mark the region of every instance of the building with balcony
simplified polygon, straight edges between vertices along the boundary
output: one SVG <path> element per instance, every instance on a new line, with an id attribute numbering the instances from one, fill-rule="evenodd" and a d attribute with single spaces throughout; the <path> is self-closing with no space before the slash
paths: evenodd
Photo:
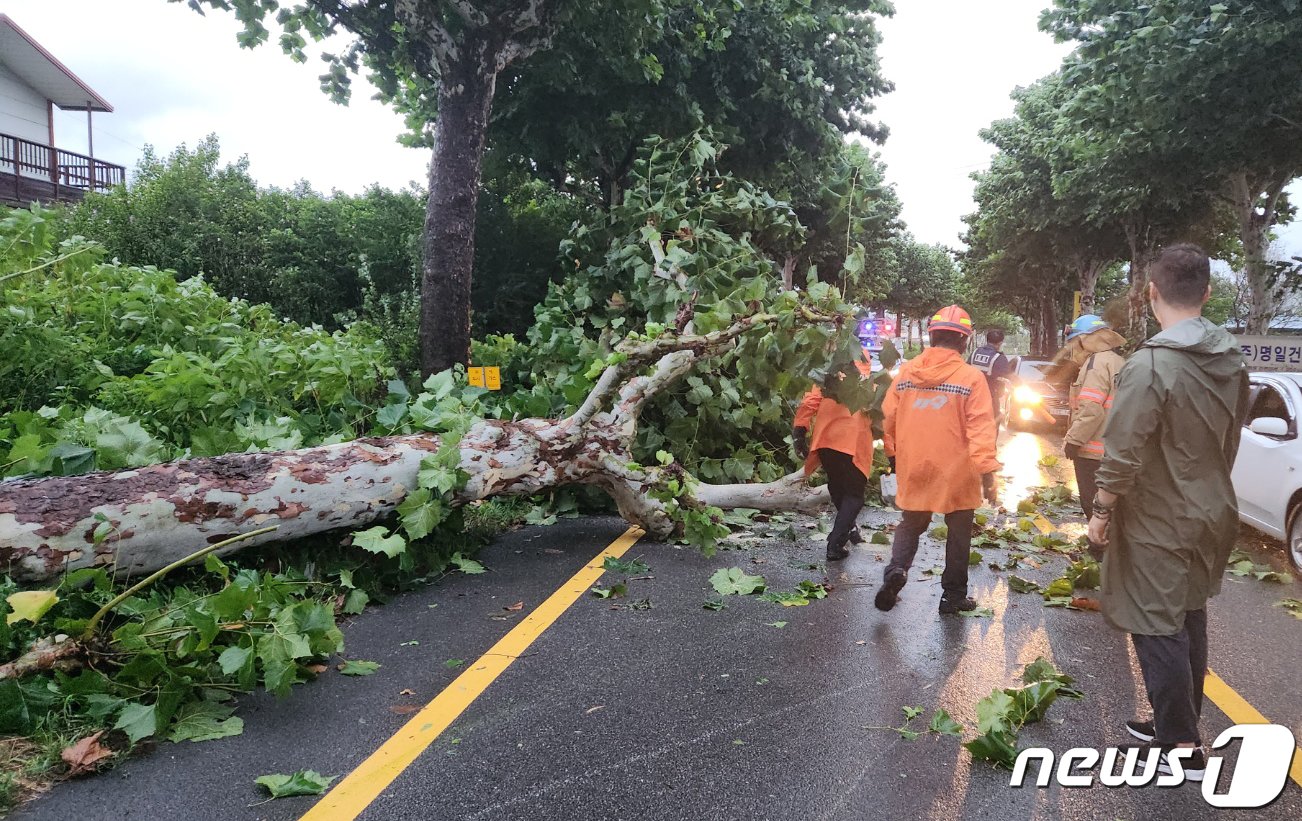
<path id="1" fill-rule="evenodd" d="M 0 205 L 25 207 L 32 203 L 78 202 L 88 190 L 105 190 L 125 181 L 125 167 L 94 158 L 93 114 L 111 112 L 113 107 L 8 17 L 0 13 Z M 66 111 L 86 111 L 88 154 L 82 154 L 58 148 L 55 140 L 53 107 Z"/>

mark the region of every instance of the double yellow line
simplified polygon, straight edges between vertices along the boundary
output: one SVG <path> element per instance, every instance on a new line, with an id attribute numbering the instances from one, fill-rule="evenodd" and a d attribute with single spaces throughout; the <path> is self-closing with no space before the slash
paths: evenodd
<path id="1" fill-rule="evenodd" d="M 396 733 L 331 790 L 302 817 L 302 821 L 347 821 L 358 816 L 499 676 L 553 623 L 603 575 L 605 557 L 620 557 L 645 534 L 640 528 L 632 527 L 594 558 L 416 714 Z"/>

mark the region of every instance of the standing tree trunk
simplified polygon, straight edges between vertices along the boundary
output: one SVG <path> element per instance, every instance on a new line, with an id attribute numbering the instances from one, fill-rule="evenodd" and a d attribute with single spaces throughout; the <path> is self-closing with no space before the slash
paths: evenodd
<path id="1" fill-rule="evenodd" d="M 422 374 L 426 376 L 469 361 L 471 334 L 471 291 L 477 209 L 483 153 L 495 86 L 497 51 L 486 36 L 462 44 L 456 61 L 449 61 L 449 74 L 440 78 L 439 109 L 434 136 L 435 145 L 430 170 L 430 186 L 425 223 L 419 335 Z"/>
<path id="2" fill-rule="evenodd" d="M 1235 209 L 1239 224 L 1239 232 L 1244 254 L 1244 276 L 1249 292 L 1244 333 L 1256 335 L 1266 334 L 1278 310 L 1279 295 L 1276 291 L 1271 262 L 1266 257 L 1269 240 L 1269 231 L 1275 220 L 1282 190 L 1294 177 L 1293 171 L 1283 172 L 1268 172 L 1260 179 L 1250 179 L 1246 173 L 1237 174 L 1229 180 L 1230 199 Z"/>
<path id="3" fill-rule="evenodd" d="M 1147 339 L 1148 303 L 1147 295 L 1148 277 L 1148 267 L 1154 254 L 1155 246 L 1150 227 L 1133 218 L 1125 223 L 1124 229 L 1130 253 L 1129 268 L 1129 288 L 1127 296 L 1127 321 L 1126 338 L 1133 345 Z"/>
<path id="4" fill-rule="evenodd" d="M 1095 313 L 1096 301 L 1095 294 L 1099 277 L 1108 264 L 1108 260 L 1093 259 L 1078 257 L 1077 262 L 1078 279 L 1081 296 L 1080 308 L 1082 315 Z"/>

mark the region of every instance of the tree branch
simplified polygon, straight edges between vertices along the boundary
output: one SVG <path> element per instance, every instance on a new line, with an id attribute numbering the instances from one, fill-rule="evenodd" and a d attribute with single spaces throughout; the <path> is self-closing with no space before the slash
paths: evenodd
<path id="1" fill-rule="evenodd" d="M 449 4 L 458 15 L 470 26 L 482 28 L 488 27 L 489 21 L 488 15 L 468 0 L 449 0 Z"/>
<path id="2" fill-rule="evenodd" d="M 550 48 L 554 33 L 549 29 L 540 32 L 535 36 L 525 40 L 519 40 L 513 39 L 507 42 L 497 54 L 497 67 L 499 72 L 515 62 L 522 60 L 541 50 Z"/>
<path id="3" fill-rule="evenodd" d="M 459 48 L 455 39 L 447 29 L 435 18 L 426 16 L 417 8 L 419 0 L 396 0 L 395 11 L 397 18 L 414 31 L 420 33 L 429 44 L 433 53 L 440 75 L 446 76 L 450 65 L 459 59 Z"/>

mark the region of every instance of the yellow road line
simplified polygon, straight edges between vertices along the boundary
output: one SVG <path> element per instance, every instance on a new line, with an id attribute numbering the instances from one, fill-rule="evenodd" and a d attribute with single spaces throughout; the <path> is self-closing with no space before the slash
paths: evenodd
<path id="1" fill-rule="evenodd" d="M 644 533 L 640 528 L 631 527 L 563 585 L 414 716 L 408 722 L 330 791 L 302 817 L 302 821 L 346 821 L 356 818 L 387 787 L 518 657 L 560 616 L 603 575 L 605 557 L 621 557 Z"/>
<path id="2" fill-rule="evenodd" d="M 1273 724 L 1255 708 L 1244 699 L 1213 671 L 1208 670 L 1204 685 L 1204 694 L 1236 724 Z M 1302 788 L 1302 748 L 1295 751 L 1289 775 L 1295 783 Z"/>

